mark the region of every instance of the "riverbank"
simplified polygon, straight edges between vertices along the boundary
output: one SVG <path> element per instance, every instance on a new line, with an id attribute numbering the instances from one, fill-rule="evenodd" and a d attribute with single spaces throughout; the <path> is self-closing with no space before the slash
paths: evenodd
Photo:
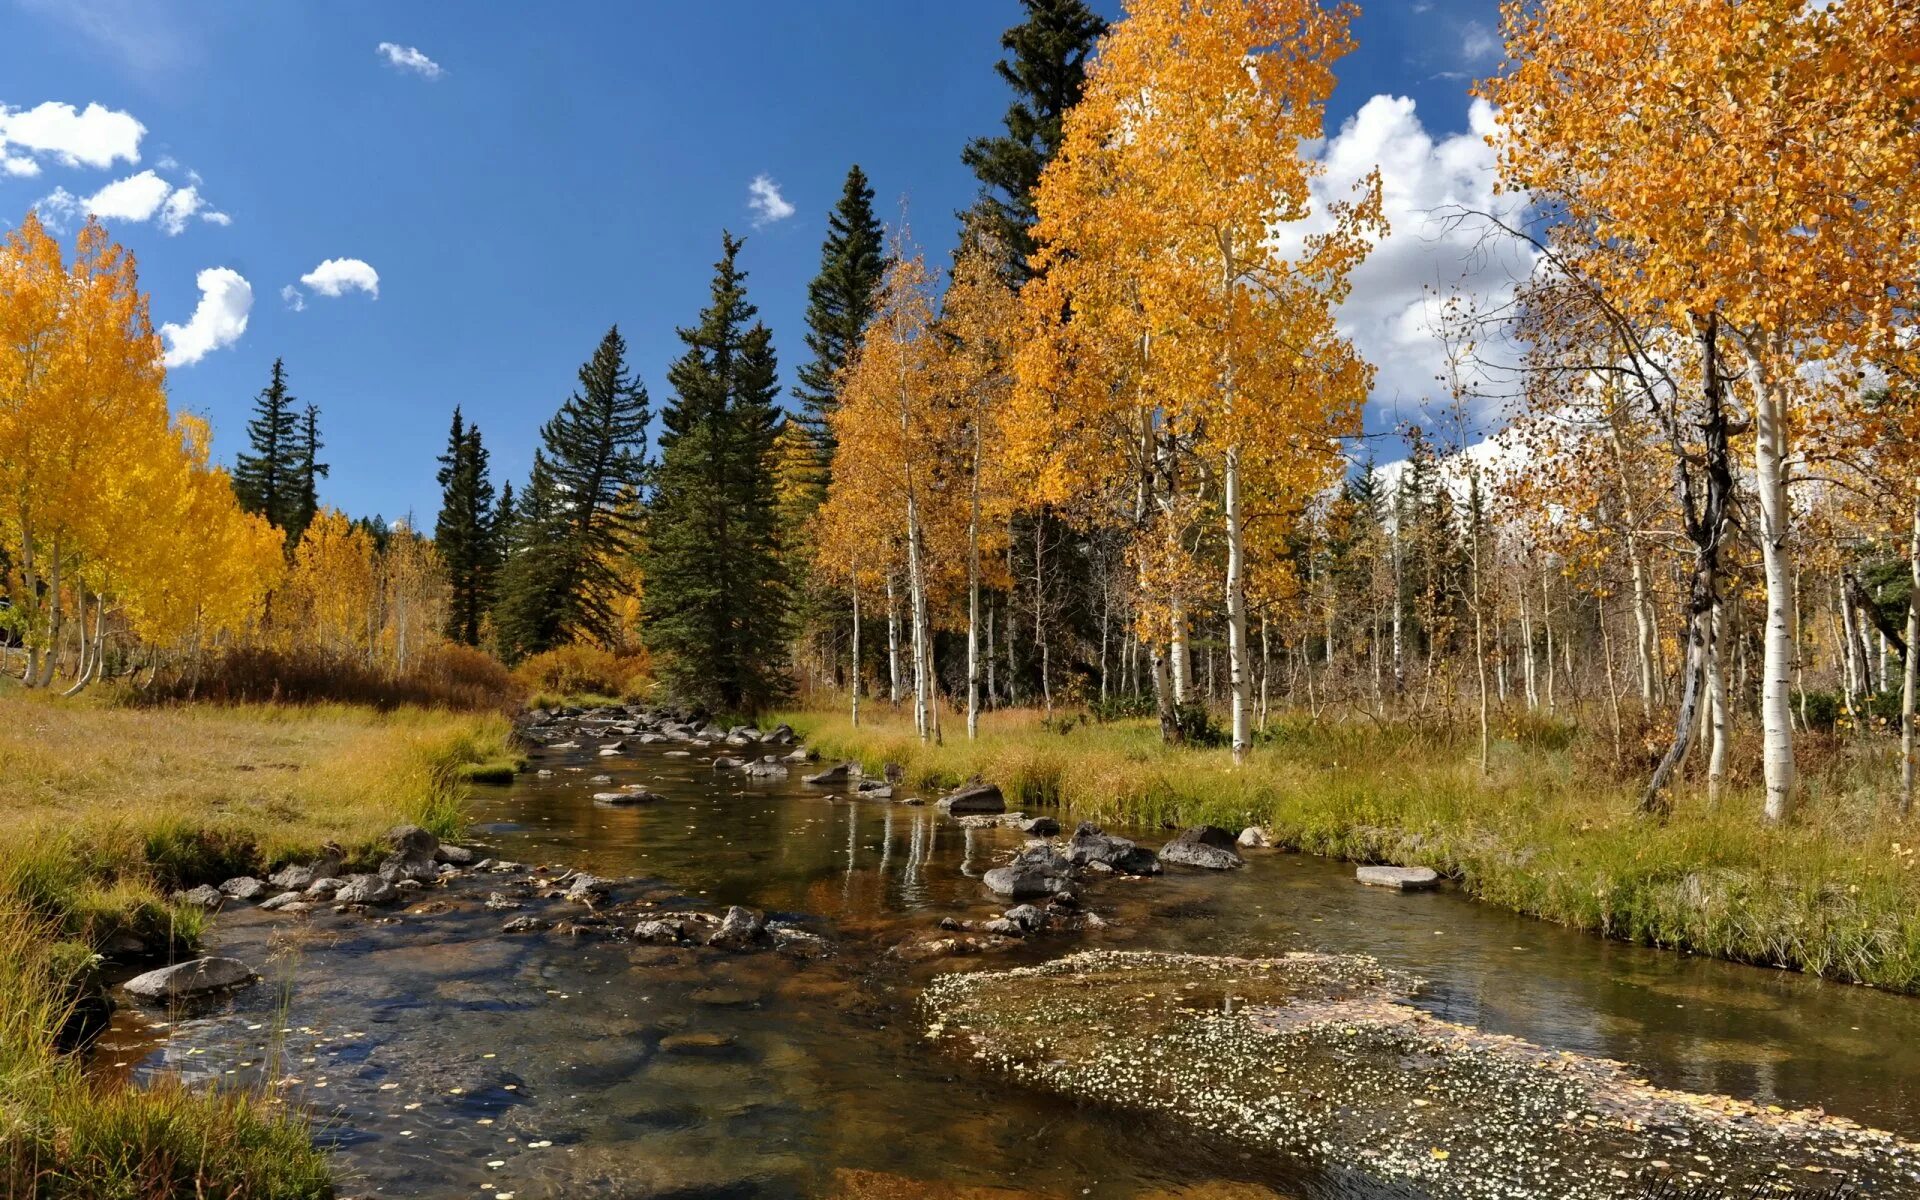
<path id="1" fill-rule="evenodd" d="M 206 919 L 204 911 L 168 902 L 172 890 L 257 872 L 336 843 L 349 859 L 373 857 L 383 832 L 405 820 L 448 835 L 457 829 L 470 772 L 508 757 L 509 722 L 501 715 L 408 710 L 385 713 L 351 706 L 184 706 L 136 710 L 15 693 L 0 698 L 0 959 L 0 1192 L 31 1197 L 171 1195 L 303 1197 L 329 1195 L 328 1173 L 303 1121 L 247 1095 L 98 1087 L 56 1046 L 74 994 L 84 991 L 103 950 L 163 954 L 193 945 Z"/>
<path id="2" fill-rule="evenodd" d="M 1034 712 L 986 713 L 979 741 L 968 742 L 957 719 L 944 746 L 921 744 L 908 718 L 883 711 L 854 728 L 843 713 L 803 712 L 782 714 L 823 756 L 856 759 L 872 772 L 897 762 L 911 786 L 933 791 L 976 775 L 998 784 L 1015 807 L 1058 805 L 1071 818 L 1132 825 L 1264 826 L 1277 846 L 1340 859 L 1436 868 L 1484 902 L 1608 937 L 1912 993 L 1920 992 L 1920 880 L 1910 831 L 1878 810 L 1875 792 L 1836 767 L 1826 780 L 1811 779 L 1804 816 L 1783 828 L 1764 824 L 1757 799 L 1738 788 L 1717 807 L 1681 788 L 1670 820 L 1659 824 L 1636 815 L 1634 783 L 1591 770 L 1551 729 L 1501 740 L 1483 778 L 1472 739 L 1398 725 L 1318 723 L 1288 726 L 1250 751 L 1246 765 L 1236 770 L 1228 750 L 1162 746 L 1150 721 L 1044 727 Z"/>

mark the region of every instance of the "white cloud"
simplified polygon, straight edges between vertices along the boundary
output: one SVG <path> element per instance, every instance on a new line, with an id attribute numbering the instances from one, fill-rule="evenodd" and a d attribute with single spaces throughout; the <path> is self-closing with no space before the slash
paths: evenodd
<path id="1" fill-rule="evenodd" d="M 1462 27 L 1462 55 L 1467 62 L 1477 62 L 1491 59 L 1497 55 L 1503 47 L 1501 41 L 1489 27 L 1477 21 L 1469 21 Z"/>
<path id="2" fill-rule="evenodd" d="M 42 218 L 57 230 L 69 221 L 91 214 L 104 220 L 143 221 L 154 220 L 169 235 L 179 235 L 193 216 L 222 226 L 232 224 L 229 215 L 209 209 L 196 186 L 176 189 L 152 170 L 146 170 L 107 185 L 90 197 L 78 197 L 60 187 L 39 202 Z"/>
<path id="3" fill-rule="evenodd" d="M 778 186 L 770 177 L 763 173 L 754 178 L 749 185 L 750 196 L 748 206 L 755 215 L 753 224 L 758 227 L 790 218 L 796 211 L 795 207 L 782 196 Z"/>
<path id="4" fill-rule="evenodd" d="M 280 292 L 280 296 L 288 308 L 295 312 L 305 311 L 305 300 L 304 293 L 296 286 L 289 284 L 283 286 Z"/>
<path id="5" fill-rule="evenodd" d="M 1373 396 L 1375 407 L 1408 401 L 1405 419 L 1416 419 L 1419 400 L 1446 398 L 1444 349 L 1436 332 L 1445 298 L 1458 294 L 1482 314 L 1502 309 L 1533 268 L 1536 254 L 1474 213 L 1492 213 L 1511 226 L 1518 223 L 1529 201 L 1523 193 L 1494 194 L 1498 158 L 1486 139 L 1494 130 L 1494 110 L 1482 100 L 1471 102 L 1468 131 L 1436 140 L 1423 128 L 1411 99 L 1376 94 L 1317 151 L 1327 170 L 1314 184 L 1316 215 L 1278 232 L 1283 249 L 1296 250 L 1302 236 L 1325 228 L 1325 203 L 1346 196 L 1353 182 L 1378 165 L 1390 232 L 1352 274 L 1352 291 L 1340 311 L 1340 325 L 1377 370 Z M 1510 348 L 1484 338 L 1478 348 L 1484 357 L 1502 360 Z M 1472 379 L 1467 384 L 1487 387 L 1485 379 Z"/>
<path id="6" fill-rule="evenodd" d="M 15 110 L 0 104 L 0 169 L 11 175 L 30 176 L 38 173 L 39 165 L 32 156 L 47 155 L 67 167 L 105 168 L 120 160 L 139 162 L 139 143 L 147 129 L 129 113 L 110 110 L 94 102 L 81 111 L 70 104 L 48 101 L 31 109 Z"/>
<path id="7" fill-rule="evenodd" d="M 374 268 L 363 260 L 347 258 L 325 260 L 308 273 L 300 277 L 300 282 L 318 294 L 330 297 L 338 297 L 348 290 L 359 289 L 377 299 L 379 290 L 379 277 Z"/>
<path id="8" fill-rule="evenodd" d="M 195 279 L 202 296 L 186 325 L 163 323 L 160 331 L 168 346 L 163 362 L 170 368 L 192 365 L 213 351 L 234 344 L 246 330 L 253 301 L 252 287 L 246 279 L 230 268 L 217 267 L 201 270 Z"/>
<path id="9" fill-rule="evenodd" d="M 404 46 L 391 42 L 380 42 L 376 50 L 393 66 L 416 73 L 428 79 L 438 79 L 444 72 L 441 66 L 415 47 Z"/>

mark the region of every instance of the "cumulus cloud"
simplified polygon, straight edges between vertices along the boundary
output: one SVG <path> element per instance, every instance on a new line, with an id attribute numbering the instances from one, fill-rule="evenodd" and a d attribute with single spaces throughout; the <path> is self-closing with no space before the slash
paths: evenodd
<path id="1" fill-rule="evenodd" d="M 753 224 L 759 227 L 789 218 L 797 211 L 782 195 L 778 186 L 770 177 L 763 173 L 757 176 L 750 182 L 748 207 L 755 214 Z"/>
<path id="2" fill-rule="evenodd" d="M 305 295 L 298 287 L 288 283 L 282 287 L 280 294 L 281 298 L 288 308 L 295 312 L 300 312 L 305 310 Z"/>
<path id="3" fill-rule="evenodd" d="M 437 79 L 444 73 L 442 67 L 417 48 L 384 41 L 377 45 L 377 52 L 395 67 L 416 73 L 428 79 Z"/>
<path id="4" fill-rule="evenodd" d="M 15 110 L 0 104 L 0 171 L 17 176 L 35 176 L 41 168 L 35 156 L 44 155 L 67 167 L 107 168 L 117 161 L 139 162 L 139 143 L 147 129 L 129 113 L 111 110 L 92 102 L 83 111 L 70 104 L 48 101 L 30 109 Z"/>
<path id="5" fill-rule="evenodd" d="M 168 369 L 192 365 L 213 351 L 234 344 L 246 330 L 253 301 L 252 287 L 246 279 L 230 268 L 217 267 L 201 270 L 195 280 L 202 296 L 186 324 L 163 323 L 159 331 L 167 344 L 164 362 Z"/>
<path id="6" fill-rule="evenodd" d="M 330 297 L 338 297 L 348 290 L 358 289 L 377 299 L 379 290 L 379 277 L 375 269 L 363 260 L 351 258 L 327 259 L 300 278 L 300 282 L 317 294 Z"/>
<path id="7" fill-rule="evenodd" d="M 1456 294 L 1481 313 L 1501 311 L 1533 269 L 1536 254 L 1474 213 L 1491 213 L 1510 226 L 1518 223 L 1529 200 L 1521 193 L 1494 194 L 1498 159 L 1486 139 L 1494 130 L 1494 110 L 1482 100 L 1471 102 L 1468 131 L 1436 140 L 1424 127 L 1410 98 L 1376 94 L 1317 151 L 1327 171 L 1315 184 L 1316 215 L 1279 232 L 1282 248 L 1294 251 L 1303 237 L 1326 227 L 1326 203 L 1347 196 L 1353 183 L 1377 165 L 1381 173 L 1384 209 L 1392 229 L 1352 276 L 1352 291 L 1340 311 L 1340 325 L 1377 370 L 1373 396 L 1375 410 L 1405 402 L 1413 418 L 1422 399 L 1444 397 L 1445 353 L 1438 334 L 1445 299 Z M 1483 340 L 1480 349 L 1490 357 L 1501 357 L 1506 348 Z M 1486 386 L 1486 380 L 1468 380 L 1469 385 Z"/>
<path id="8" fill-rule="evenodd" d="M 88 214 L 110 221 L 156 222 L 168 235 L 179 235 L 193 217 L 222 226 L 232 223 L 228 214 L 210 209 L 195 186 L 177 189 L 150 169 L 108 184 L 90 197 L 79 197 L 60 187 L 37 203 L 43 220 L 57 229 Z"/>

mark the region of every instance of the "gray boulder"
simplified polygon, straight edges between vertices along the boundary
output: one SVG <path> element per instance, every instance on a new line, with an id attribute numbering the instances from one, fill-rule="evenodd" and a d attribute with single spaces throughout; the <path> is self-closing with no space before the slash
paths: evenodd
<path id="1" fill-rule="evenodd" d="M 382 904 L 398 900 L 401 894 L 393 883 L 375 874 L 356 874 L 349 877 L 346 881 L 333 895 L 335 902 L 353 904 Z"/>
<path id="2" fill-rule="evenodd" d="M 257 900 L 269 894 L 268 885 L 256 878 L 249 876 L 241 876 L 228 879 L 219 886 L 219 890 L 227 896 L 237 900 L 248 901 Z"/>
<path id="3" fill-rule="evenodd" d="M 782 757 L 782 761 L 788 764 L 797 765 L 813 761 L 815 756 L 813 751 L 804 748 L 799 748 Z"/>
<path id="4" fill-rule="evenodd" d="M 1006 812 L 1006 804 L 1003 794 L 997 785 L 980 781 L 976 779 L 962 786 L 939 800 L 937 806 L 952 815 L 997 814 Z"/>
<path id="5" fill-rule="evenodd" d="M 200 885 L 190 889 L 174 892 L 171 898 L 174 902 L 207 910 L 217 909 L 228 897 L 220 890 L 208 885 Z"/>
<path id="6" fill-rule="evenodd" d="M 414 879 L 424 882 L 432 882 L 439 877 L 439 864 L 436 857 L 440 844 L 436 835 L 416 825 L 395 826 L 386 837 L 392 852 L 378 867 L 380 877 L 390 883 L 405 879 Z"/>
<path id="7" fill-rule="evenodd" d="M 609 881 L 584 872 L 574 876 L 568 883 L 566 898 L 574 901 L 590 903 L 606 899 L 611 893 L 612 885 Z"/>
<path id="8" fill-rule="evenodd" d="M 240 987 L 254 982 L 258 977 L 246 964 L 236 959 L 221 957 L 206 957 L 147 972 L 128 981 L 124 986 L 131 995 L 150 1001 L 169 1001 L 189 998 Z"/>
<path id="9" fill-rule="evenodd" d="M 803 782 L 811 785 L 832 787 L 845 785 L 855 773 L 854 764 L 842 763 L 815 774 L 803 776 Z"/>
<path id="10" fill-rule="evenodd" d="M 654 803 L 663 799 L 661 795 L 642 789 L 633 789 L 614 792 L 596 793 L 593 797 L 594 803 L 604 806 L 623 807 Z"/>
<path id="11" fill-rule="evenodd" d="M 1020 831 L 1034 837 L 1050 837 L 1060 834 L 1061 828 L 1057 820 L 1044 816 L 1025 820 L 1016 825 Z"/>
<path id="12" fill-rule="evenodd" d="M 468 848 L 442 843 L 435 851 L 434 858 L 437 863 L 461 867 L 470 866 L 475 860 L 474 852 Z"/>
<path id="13" fill-rule="evenodd" d="M 1008 909 L 1003 914 L 1003 918 L 1018 925 L 1024 932 L 1037 932 L 1047 924 L 1047 917 L 1044 911 L 1030 904 L 1021 904 Z"/>
<path id="14" fill-rule="evenodd" d="M 1157 856 L 1153 852 L 1127 839 L 1107 834 L 1091 823 L 1081 823 L 1068 843 L 1065 852 L 1066 859 L 1073 867 L 1086 867 L 1097 864 L 1121 874 L 1138 875 L 1156 875 L 1162 872 Z"/>
<path id="15" fill-rule="evenodd" d="M 302 891 L 287 890 L 279 893 L 261 902 L 259 907 L 264 910 L 277 911 L 285 909 L 292 905 L 303 901 L 304 896 Z"/>
<path id="16" fill-rule="evenodd" d="M 788 766 L 774 756 L 768 755 L 761 759 L 746 763 L 742 772 L 747 776 L 757 778 L 786 778 L 789 773 Z"/>
<path id="17" fill-rule="evenodd" d="M 1265 828 L 1257 826 L 1248 826 L 1238 835 L 1237 844 L 1243 848 L 1271 848 L 1275 845 L 1271 835 Z"/>
<path id="18" fill-rule="evenodd" d="M 1071 892 L 1073 885 L 1069 861 L 1043 844 L 1022 850 L 1009 865 L 988 870 L 982 877 L 983 884 L 995 893 L 1015 899 L 1035 899 Z"/>
<path id="19" fill-rule="evenodd" d="M 1225 870 L 1245 866 L 1245 861 L 1231 848 L 1234 843 L 1234 835 L 1223 829 L 1211 826 L 1202 826 L 1185 830 L 1174 839 L 1162 846 L 1159 855 L 1161 861 L 1210 870 Z"/>
<path id="20" fill-rule="evenodd" d="M 329 876 L 314 880 L 303 892 L 303 897 L 312 900 L 330 900 L 344 883 L 344 879 Z"/>
<path id="21" fill-rule="evenodd" d="M 730 756 L 718 756 L 713 761 L 712 766 L 714 770 L 718 771 L 738 769 L 745 765 L 742 759 Z"/>
<path id="22" fill-rule="evenodd" d="M 893 786 L 881 780 L 861 780 L 854 789 L 854 795 L 858 798 L 874 800 L 892 799 L 893 794 Z"/>
<path id="23" fill-rule="evenodd" d="M 1429 867 L 1362 866 L 1356 870 L 1356 880 L 1365 885 L 1383 887 L 1404 891 L 1431 890 L 1439 885 L 1442 876 Z"/>
<path id="24" fill-rule="evenodd" d="M 708 939 L 708 945 L 728 949 L 747 949 L 766 942 L 769 938 L 764 914 L 736 905 L 729 908 L 719 927 Z"/>
<path id="25" fill-rule="evenodd" d="M 636 941 L 652 944 L 679 944 L 685 937 L 685 927 L 683 922 L 671 919 L 643 919 L 637 923 L 633 931 L 633 936 Z"/>

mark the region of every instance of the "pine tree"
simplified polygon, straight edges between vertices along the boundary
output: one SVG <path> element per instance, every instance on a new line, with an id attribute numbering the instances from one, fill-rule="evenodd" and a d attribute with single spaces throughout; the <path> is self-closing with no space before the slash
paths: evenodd
<path id="1" fill-rule="evenodd" d="M 814 506 L 823 495 L 830 473 L 833 442 L 827 419 L 837 403 L 840 375 L 857 349 L 861 335 L 874 312 L 874 292 L 886 270 L 884 231 L 872 212 L 873 191 L 857 163 L 848 172 L 841 198 L 829 217 L 829 232 L 822 246 L 820 271 L 808 288 L 806 344 L 814 359 L 800 368 L 794 394 L 802 404 L 801 425 L 817 447 L 822 464 Z"/>
<path id="2" fill-rule="evenodd" d="M 260 515 L 276 527 L 286 531 L 297 508 L 302 461 L 302 449 L 299 436 L 300 419 L 294 408 L 295 399 L 288 391 L 282 359 L 275 358 L 269 384 L 256 398 L 255 413 L 247 428 L 251 452 L 237 455 L 232 487 L 243 511 Z"/>
<path id="3" fill-rule="evenodd" d="M 489 477 L 488 458 L 478 425 L 466 426 L 460 408 L 455 408 L 447 452 L 439 458 L 440 468 L 435 477 L 444 491 L 433 540 L 448 577 L 449 595 L 446 636 L 469 645 L 478 645 L 483 617 L 491 606 L 494 576 L 499 562 L 494 490 Z"/>
<path id="4" fill-rule="evenodd" d="M 324 446 L 318 432 L 319 409 L 309 403 L 303 410 L 297 444 L 297 462 L 294 473 L 292 493 L 288 507 L 285 526 L 289 546 L 296 546 L 318 512 L 317 479 L 329 476 L 329 465 L 317 461 L 318 453 Z"/>
<path id="5" fill-rule="evenodd" d="M 615 565 L 630 553 L 637 529 L 639 492 L 645 478 L 644 439 L 649 416 L 646 388 L 626 369 L 624 341 L 616 328 L 611 328 L 579 373 L 580 387 L 542 428 L 542 445 L 515 524 L 515 547 L 501 574 L 497 634 L 502 655 L 513 660 L 570 640 L 591 639 L 605 644 L 617 639 L 615 603 L 622 589 Z"/>
<path id="6" fill-rule="evenodd" d="M 742 242 L 725 233 L 712 289 L 712 301 L 695 326 L 678 331 L 688 350 L 668 371 L 675 398 L 662 412 L 661 457 L 648 510 L 648 538 L 642 566 L 647 580 L 644 627 L 663 679 L 677 698 L 730 711 L 758 709 L 784 692 L 789 591 L 781 560 L 773 452 L 783 424 L 777 402 L 777 366 L 768 329 L 755 318 L 736 259 Z"/>
<path id="7" fill-rule="evenodd" d="M 1107 22 L 1079 0 L 1023 0 L 1027 20 L 1003 33 L 1001 43 L 1008 56 L 995 69 L 1016 95 L 1004 118 L 1005 134 L 971 140 L 961 156 L 982 184 L 982 195 L 968 217 L 979 221 L 1007 248 L 1011 278 L 1020 282 L 1029 277 L 1028 259 L 1035 249 L 1030 231 L 1036 217 L 1032 197 L 1042 172 L 1061 147 L 1063 115 L 1082 97 L 1088 57 L 1107 28 Z"/>

